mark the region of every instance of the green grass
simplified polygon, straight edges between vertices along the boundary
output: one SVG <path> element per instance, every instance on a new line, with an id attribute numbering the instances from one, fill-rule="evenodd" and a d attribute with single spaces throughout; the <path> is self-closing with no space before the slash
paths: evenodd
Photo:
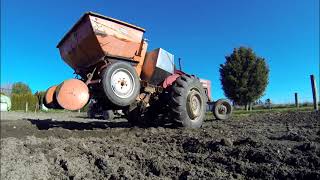
<path id="1" fill-rule="evenodd" d="M 234 110 L 233 112 L 233 116 L 237 117 L 238 116 L 248 116 L 252 114 L 272 113 L 277 112 L 286 112 L 303 111 L 312 111 L 313 109 L 313 107 L 309 106 L 306 106 L 302 107 L 298 107 L 300 108 L 292 107 L 275 107 L 271 109 L 253 109 L 252 111 L 240 110 Z"/>
<path id="2" fill-rule="evenodd" d="M 313 110 L 313 106 L 303 106 L 299 108 L 294 107 L 293 105 L 289 105 L 285 106 L 286 105 L 281 105 L 279 106 L 274 107 L 271 109 L 266 109 L 260 108 L 249 111 L 239 109 L 235 109 L 233 112 L 232 117 L 244 117 L 249 116 L 255 114 L 271 113 L 280 112 L 285 112 L 304 111 L 311 111 Z M 44 111 L 42 110 L 36 112 L 47 113 L 60 113 L 71 112 L 71 111 L 60 109 L 49 109 L 48 111 Z M 206 115 L 205 119 L 207 120 L 214 119 L 214 116 L 212 112 L 207 112 Z M 25 112 L 22 110 L 13 110 L 16 112 Z M 34 109 L 33 111 L 29 110 L 29 112 L 34 112 Z M 81 112 L 84 112 L 82 109 Z M 76 112 L 78 111 L 74 111 L 72 112 Z"/>
<path id="3" fill-rule="evenodd" d="M 58 113 L 73 112 L 79 112 L 77 111 L 72 111 L 61 109 L 48 109 L 47 111 L 43 110 L 37 110 L 36 113 L 40 113 L 38 112 L 45 113 Z M 25 112 L 25 110 L 12 110 L 9 112 Z M 36 112 L 34 110 L 28 110 L 28 113 Z M 81 112 L 83 112 L 82 110 Z"/>
<path id="4" fill-rule="evenodd" d="M 282 106 L 278 106 L 280 107 L 274 107 L 271 109 L 254 109 L 251 111 L 242 110 L 236 109 L 233 111 L 232 117 L 245 117 L 256 114 L 272 113 L 283 112 L 293 112 L 297 111 L 302 112 L 307 111 L 311 111 L 313 110 L 313 106 L 305 106 L 298 108 L 291 106 L 286 106 L 288 107 Z M 208 120 L 215 119 L 213 113 L 211 112 L 207 112 L 206 115 L 205 120 Z"/>

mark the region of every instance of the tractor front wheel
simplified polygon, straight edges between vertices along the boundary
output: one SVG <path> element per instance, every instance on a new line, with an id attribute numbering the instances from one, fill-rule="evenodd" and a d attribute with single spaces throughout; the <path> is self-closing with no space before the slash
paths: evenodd
<path id="1" fill-rule="evenodd" d="M 192 128 L 198 128 L 202 126 L 204 117 L 205 116 L 206 98 L 205 92 L 199 79 L 194 76 L 182 75 L 176 80 L 172 86 L 171 95 L 170 110 L 171 108 L 174 121 L 180 124 L 185 127 Z"/>
<path id="2" fill-rule="evenodd" d="M 232 112 L 233 110 L 232 106 L 229 102 L 228 100 L 224 99 L 220 99 L 218 100 L 214 103 L 213 112 L 214 116 L 219 120 L 225 120 L 231 117 Z"/>

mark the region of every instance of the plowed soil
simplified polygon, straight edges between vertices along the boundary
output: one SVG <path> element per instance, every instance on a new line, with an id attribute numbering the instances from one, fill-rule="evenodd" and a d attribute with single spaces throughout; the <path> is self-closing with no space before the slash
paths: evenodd
<path id="1" fill-rule="evenodd" d="M 320 179 L 320 112 L 301 112 L 262 114 L 233 118 L 226 121 L 207 119 L 203 128 L 194 129 L 159 127 L 145 128 L 132 127 L 123 119 L 117 119 L 115 123 L 96 119 L 92 120 L 86 119 L 84 114 L 72 113 L 25 113 L 11 112 L 9 113 L 1 113 L 1 179 L 250 179 L 254 178 L 269 179 Z"/>

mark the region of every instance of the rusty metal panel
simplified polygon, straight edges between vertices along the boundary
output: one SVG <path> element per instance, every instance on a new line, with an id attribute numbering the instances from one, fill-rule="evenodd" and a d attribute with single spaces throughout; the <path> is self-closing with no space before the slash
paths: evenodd
<path id="1" fill-rule="evenodd" d="M 147 44 L 143 39 L 144 29 L 118 20 L 93 13 L 86 13 L 73 27 L 57 45 L 60 51 L 61 56 L 65 62 L 75 70 L 84 69 L 96 64 L 105 56 L 116 56 L 131 59 L 139 62 L 141 67 L 142 65 Z M 137 68 L 138 75 L 140 74 L 138 66 Z"/>
<path id="2" fill-rule="evenodd" d="M 143 34 L 144 32 L 131 27 L 120 24 L 116 22 L 94 16 L 90 16 L 90 20 L 92 25 L 93 30 L 104 53 L 116 56 L 131 58 L 135 57 L 140 47 L 140 43 L 142 42 Z"/>
<path id="3" fill-rule="evenodd" d="M 147 81 L 153 84 L 158 84 L 162 82 L 167 77 L 174 73 L 174 66 L 175 68 L 174 61 L 174 55 L 160 48 L 159 48 L 147 53 L 145 58 L 141 76 L 142 79 Z"/>
<path id="4" fill-rule="evenodd" d="M 93 31 L 88 17 L 84 17 L 84 19 L 78 23 L 78 26 L 72 32 L 68 34 L 69 35 L 63 39 L 65 39 L 58 47 L 60 51 L 61 56 L 66 63 L 74 69 L 80 69 L 87 68 L 92 65 L 96 63 L 100 58 L 104 56 L 104 54 L 96 37 Z"/>
<path id="5" fill-rule="evenodd" d="M 133 59 L 138 62 L 138 63 L 135 68 L 138 75 L 139 77 L 141 74 L 145 58 L 147 51 L 148 43 L 145 41 L 143 41 L 143 43 L 141 47 L 141 51 L 140 55 L 135 56 Z"/>

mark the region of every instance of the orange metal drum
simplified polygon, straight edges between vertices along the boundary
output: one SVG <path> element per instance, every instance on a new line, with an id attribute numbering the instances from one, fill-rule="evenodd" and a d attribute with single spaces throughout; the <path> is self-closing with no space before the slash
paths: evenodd
<path id="1" fill-rule="evenodd" d="M 76 110 L 80 109 L 85 106 L 89 99 L 89 90 L 86 84 L 80 80 L 76 79 L 68 79 L 70 80 L 66 80 L 59 85 L 56 90 L 56 96 L 58 104 L 63 108 L 69 110 Z"/>
<path id="2" fill-rule="evenodd" d="M 46 107 L 51 108 L 55 108 L 56 106 L 55 91 L 57 87 L 56 85 L 54 86 L 50 86 L 52 87 L 48 88 L 45 94 L 44 100 L 46 101 L 44 102 Z"/>

